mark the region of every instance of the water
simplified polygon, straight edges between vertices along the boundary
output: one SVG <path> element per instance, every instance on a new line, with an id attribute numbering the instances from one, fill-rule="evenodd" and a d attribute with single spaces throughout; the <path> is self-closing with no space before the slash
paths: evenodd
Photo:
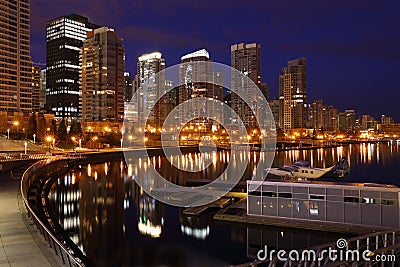
<path id="1" fill-rule="evenodd" d="M 285 249 L 297 249 L 334 241 L 346 235 L 251 225 L 223 223 L 212 219 L 212 213 L 197 217 L 184 216 L 181 209 L 163 204 L 150 197 L 137 186 L 132 176 L 145 175 L 149 164 L 153 164 L 166 179 L 179 184 L 184 184 L 187 176 L 173 168 L 165 158 L 155 157 L 148 160 L 139 160 L 127 166 L 121 162 L 109 162 L 96 165 L 84 166 L 59 179 L 52 189 L 50 197 L 55 215 L 71 238 L 95 266 L 223 266 L 242 263 L 253 260 L 262 243 L 272 248 Z M 315 167 L 324 167 L 333 165 L 342 157 L 348 158 L 351 168 L 350 176 L 339 180 L 353 182 L 376 182 L 400 185 L 396 170 L 400 157 L 399 142 L 376 144 L 359 144 L 329 149 L 277 152 L 273 166 L 289 164 L 297 160 L 307 160 Z M 191 179 L 212 178 L 221 173 L 228 162 L 228 152 L 219 152 L 211 155 L 212 165 L 205 172 L 192 174 Z M 250 165 L 243 179 L 251 177 L 254 164 L 260 158 L 258 153 L 250 153 Z M 184 165 L 190 163 L 189 157 L 174 158 Z"/>

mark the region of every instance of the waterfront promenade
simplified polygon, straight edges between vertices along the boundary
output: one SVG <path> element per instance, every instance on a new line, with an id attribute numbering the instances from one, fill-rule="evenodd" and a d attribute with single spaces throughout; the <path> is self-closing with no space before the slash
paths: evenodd
<path id="1" fill-rule="evenodd" d="M 62 266 L 63 264 L 59 258 L 49 246 L 30 219 L 29 219 L 20 194 L 19 186 L 22 173 L 14 172 L 13 177 L 8 173 L 4 174 L 0 174 L 0 267 L 13 266 L 19 267 L 30 266 Z"/>

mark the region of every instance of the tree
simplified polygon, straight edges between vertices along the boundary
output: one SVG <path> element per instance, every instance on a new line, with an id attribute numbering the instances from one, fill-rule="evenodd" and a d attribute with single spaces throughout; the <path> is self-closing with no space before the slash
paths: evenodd
<path id="1" fill-rule="evenodd" d="M 57 131 L 57 135 L 60 141 L 67 141 L 68 137 L 67 129 L 66 124 L 64 119 L 62 119 L 59 126 Z"/>
<path id="2" fill-rule="evenodd" d="M 55 120 L 53 119 L 51 123 L 51 132 L 52 134 L 56 134 L 57 132 L 57 125 Z"/>
<path id="3" fill-rule="evenodd" d="M 74 118 L 71 122 L 71 124 L 69 134 L 74 135 L 81 135 L 82 133 L 81 123 L 79 122 L 75 119 Z"/>
<path id="4" fill-rule="evenodd" d="M 36 117 L 36 113 L 33 112 L 31 117 L 29 119 L 27 133 L 29 136 L 33 136 L 33 134 L 37 134 L 38 130 L 37 120 Z"/>

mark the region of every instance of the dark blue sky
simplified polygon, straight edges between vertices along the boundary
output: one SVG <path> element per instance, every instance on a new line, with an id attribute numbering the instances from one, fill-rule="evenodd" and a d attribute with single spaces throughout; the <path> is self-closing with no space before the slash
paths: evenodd
<path id="1" fill-rule="evenodd" d="M 400 48 L 400 25 L 399 21 L 400 1 L 370 0 L 279 0 L 248 0 L 244 1 L 228 0 L 200 1 L 185 0 L 31 0 L 32 40 L 32 58 L 34 62 L 45 62 L 45 22 L 56 17 L 72 13 L 76 13 L 87 16 L 94 23 L 114 28 L 124 40 L 127 70 L 136 73 L 136 56 L 156 50 L 162 52 L 168 67 L 178 63 L 182 55 L 197 49 L 206 48 L 215 62 L 230 64 L 230 44 L 242 42 L 261 42 L 263 80 L 270 85 L 272 97 L 276 97 L 278 89 L 278 77 L 281 67 L 285 66 L 288 60 L 303 56 L 307 58 L 307 80 L 308 102 L 322 97 L 325 104 L 332 104 L 341 110 L 354 108 L 359 115 L 367 113 L 379 118 L 382 113 L 391 116 L 400 121 L 400 84 L 399 80 Z"/>

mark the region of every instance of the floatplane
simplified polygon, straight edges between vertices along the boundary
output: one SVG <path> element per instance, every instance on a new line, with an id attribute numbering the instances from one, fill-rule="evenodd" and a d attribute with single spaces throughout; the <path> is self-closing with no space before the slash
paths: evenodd
<path id="1" fill-rule="evenodd" d="M 266 169 L 268 174 L 267 178 L 289 179 L 304 180 L 313 180 L 318 179 L 324 176 L 339 177 L 343 177 L 349 174 L 350 170 L 349 164 L 346 158 L 342 158 L 334 165 L 330 167 L 326 168 L 315 168 L 310 166 L 309 162 L 302 160 L 296 162 L 291 165 L 285 165 L 279 168 L 270 168 Z"/>

